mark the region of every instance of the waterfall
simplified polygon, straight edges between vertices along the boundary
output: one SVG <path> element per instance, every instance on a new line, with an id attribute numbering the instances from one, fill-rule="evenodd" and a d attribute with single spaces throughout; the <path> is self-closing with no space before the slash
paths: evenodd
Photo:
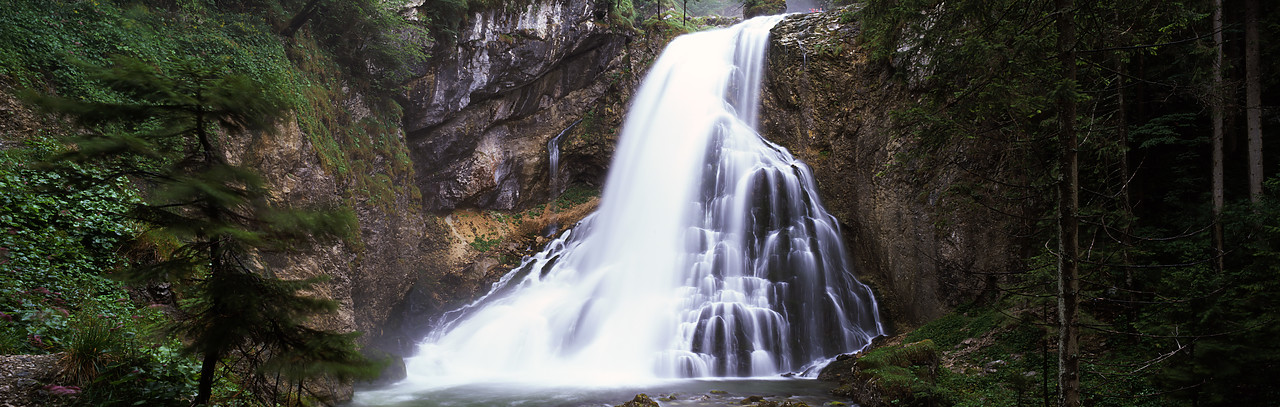
<path id="1" fill-rule="evenodd" d="M 822 208 L 810 170 L 783 148 L 762 138 L 755 130 L 768 32 L 782 17 L 755 18 L 733 27 L 685 35 L 673 40 L 653 66 L 634 99 L 625 122 L 598 211 L 504 276 L 485 297 L 445 315 L 406 364 L 406 385 L 433 386 L 481 381 L 557 382 L 579 384 L 631 383 L 657 378 L 771 376 L 799 370 L 837 354 L 860 350 L 882 331 L 874 298 L 867 287 L 855 280 L 835 219 Z"/>

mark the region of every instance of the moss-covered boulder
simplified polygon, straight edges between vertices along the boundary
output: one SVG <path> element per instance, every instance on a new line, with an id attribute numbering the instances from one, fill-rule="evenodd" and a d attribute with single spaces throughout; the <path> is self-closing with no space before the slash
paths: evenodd
<path id="1" fill-rule="evenodd" d="M 838 379 L 841 385 L 832 391 L 835 395 L 848 397 L 863 407 L 898 406 L 941 406 L 953 404 L 939 390 L 936 385 L 939 371 L 940 352 L 933 341 L 927 339 L 918 342 L 880 347 L 858 356 L 836 361 L 823 372 L 826 379 Z"/>
<path id="2" fill-rule="evenodd" d="M 632 400 L 615 407 L 659 407 L 660 405 L 646 394 L 637 394 Z"/>

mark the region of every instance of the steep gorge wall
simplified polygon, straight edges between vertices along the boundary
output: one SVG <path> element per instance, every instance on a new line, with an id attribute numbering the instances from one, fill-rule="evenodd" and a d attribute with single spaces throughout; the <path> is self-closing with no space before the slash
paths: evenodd
<path id="1" fill-rule="evenodd" d="M 891 113 L 916 101 L 911 90 L 891 78 L 895 68 L 870 61 L 869 52 L 858 43 L 857 9 L 848 8 L 822 13 L 792 15 L 772 29 L 762 112 L 762 135 L 786 147 L 813 168 L 825 206 L 840 222 L 859 278 L 871 285 L 895 333 L 931 320 L 992 288 L 999 274 L 1019 267 L 1020 244 L 1007 232 L 1015 227 L 952 192 L 955 186 L 974 181 L 974 173 L 1001 171 L 1000 158 L 976 145 L 953 145 L 922 156 Z"/>

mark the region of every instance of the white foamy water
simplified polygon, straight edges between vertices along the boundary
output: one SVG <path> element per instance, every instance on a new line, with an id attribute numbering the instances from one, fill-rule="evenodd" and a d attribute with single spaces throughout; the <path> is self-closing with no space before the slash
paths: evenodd
<path id="1" fill-rule="evenodd" d="M 406 364 L 408 378 L 391 388 L 357 395 L 378 398 L 470 383 L 516 382 L 526 384 L 593 386 L 629 385 L 689 377 L 766 377 L 803 370 L 838 354 L 860 350 L 882 332 L 875 301 L 867 287 L 855 280 L 835 220 L 822 208 L 810 170 L 781 147 L 762 138 L 755 130 L 768 32 L 782 17 L 759 17 L 730 28 L 685 35 L 674 40 L 655 63 L 634 99 L 624 125 L 598 211 L 497 282 L 489 293 L 471 305 L 446 314 Z"/>

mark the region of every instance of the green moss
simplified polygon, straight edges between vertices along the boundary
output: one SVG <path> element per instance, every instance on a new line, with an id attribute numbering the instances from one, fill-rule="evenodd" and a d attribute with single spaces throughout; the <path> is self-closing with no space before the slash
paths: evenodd
<path id="1" fill-rule="evenodd" d="M 499 237 L 490 237 L 486 235 L 475 236 L 475 239 L 468 243 L 472 248 L 480 252 L 486 252 L 496 247 L 503 240 Z"/>
<path id="2" fill-rule="evenodd" d="M 632 0 L 611 0 L 610 5 L 610 23 L 617 27 L 623 28 L 632 31 L 636 30 L 634 23 L 637 16 L 636 10 Z"/>
<path id="3" fill-rule="evenodd" d="M 904 340 L 912 342 L 930 339 L 943 348 L 950 348 L 956 346 L 966 339 L 980 336 L 1003 324 L 1010 322 L 998 310 L 991 307 L 981 307 L 973 305 L 967 305 L 959 308 L 955 311 L 927 324 L 908 334 Z"/>
<path id="4" fill-rule="evenodd" d="M 939 359 L 939 350 L 933 340 L 925 339 L 920 341 L 901 345 L 876 348 L 858 359 L 857 366 L 861 369 L 870 370 L 893 367 L 905 367 L 930 364 L 936 365 Z"/>
<path id="5" fill-rule="evenodd" d="M 876 348 L 857 358 L 853 367 L 854 375 L 852 381 L 836 389 L 833 393 L 848 396 L 863 400 L 859 403 L 877 400 L 900 405 L 946 405 L 950 403 L 946 388 L 938 387 L 940 352 L 934 342 L 928 339 L 916 342 Z"/>
<path id="6" fill-rule="evenodd" d="M 600 195 L 600 189 L 583 184 L 573 184 L 557 197 L 552 206 L 555 213 L 560 213 L 569 209 L 575 206 L 583 204 Z"/>
<path id="7" fill-rule="evenodd" d="M 635 396 L 632 400 L 618 406 L 616 407 L 657 407 L 660 405 L 646 394 L 641 393 Z"/>
<path id="8" fill-rule="evenodd" d="M 713 27 L 707 23 L 708 18 L 692 16 L 683 16 L 678 12 L 673 9 L 666 9 L 645 19 L 642 23 L 642 27 L 648 32 L 658 35 L 661 42 L 664 39 L 668 40 L 680 35 L 698 31 Z"/>

